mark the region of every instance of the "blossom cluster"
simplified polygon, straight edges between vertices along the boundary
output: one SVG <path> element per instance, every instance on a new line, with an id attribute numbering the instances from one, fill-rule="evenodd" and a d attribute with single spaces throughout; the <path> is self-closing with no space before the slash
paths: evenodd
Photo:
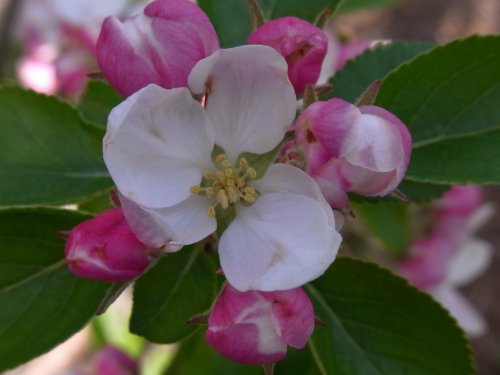
<path id="1" fill-rule="evenodd" d="M 155 257 L 179 251 L 185 246 L 209 239 L 216 244 L 222 272 L 227 281 L 210 311 L 206 339 L 219 353 L 242 363 L 269 364 L 285 358 L 287 345 L 302 348 L 313 331 L 314 315 L 312 304 L 301 286 L 321 276 L 334 261 L 341 243 L 342 214 L 332 209 L 348 207 L 348 192 L 380 197 L 394 191 L 404 176 L 411 154 L 411 138 L 404 124 L 388 111 L 371 105 L 357 106 L 339 99 L 317 102 L 300 111 L 299 101 L 310 87 L 314 89 L 328 60 L 328 36 L 321 28 L 293 16 L 270 21 L 255 30 L 248 39 L 249 45 L 222 50 L 215 31 L 207 16 L 190 0 L 155 0 L 137 14 L 122 21 L 114 17 L 105 19 L 97 43 L 97 61 L 104 76 L 126 99 L 111 112 L 103 142 L 104 160 L 118 191 L 119 206 L 79 225 L 70 232 L 66 247 L 69 268 L 80 276 L 110 281 L 125 281 L 139 276 L 154 263 Z M 303 170 L 294 159 L 282 156 L 301 155 Z"/>

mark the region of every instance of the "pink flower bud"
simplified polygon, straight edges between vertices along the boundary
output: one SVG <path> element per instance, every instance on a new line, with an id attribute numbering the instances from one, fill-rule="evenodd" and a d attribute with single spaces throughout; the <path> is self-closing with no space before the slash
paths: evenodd
<path id="1" fill-rule="evenodd" d="M 146 6 L 143 14 L 136 15 L 121 22 L 116 17 L 109 17 L 104 21 L 97 45 L 97 55 L 98 63 L 106 79 L 124 96 L 128 96 L 151 83 L 167 88 L 187 86 L 187 77 L 196 62 L 208 56 L 219 48 L 218 38 L 213 27 L 208 18 L 195 3 L 189 0 L 156 0 Z"/>
<path id="2" fill-rule="evenodd" d="M 246 292 L 239 292 L 227 283 L 216 301 L 208 321 L 208 329 L 205 337 L 209 344 L 222 355 L 234 361 L 246 364 L 269 364 L 282 360 L 286 357 L 287 345 L 297 348 L 301 348 L 305 346 L 314 328 L 314 314 L 312 304 L 305 292 L 300 288 L 283 291 L 267 292 L 250 291 Z"/>
<path id="3" fill-rule="evenodd" d="M 326 34 L 319 28 L 305 21 L 298 18 L 289 16 L 269 21 L 265 24 L 253 32 L 248 39 L 250 44 L 261 44 L 270 46 L 279 52 L 286 60 L 288 64 L 288 76 L 298 96 L 303 93 L 306 85 L 309 83 L 314 85 L 317 81 L 320 74 L 323 61 L 327 52 L 328 44 L 328 40 Z"/>
<path id="4" fill-rule="evenodd" d="M 138 375 L 139 373 L 138 365 L 135 361 L 122 351 L 116 348 L 108 346 L 99 350 L 94 357 L 92 365 L 94 371 L 92 373 L 96 375 Z"/>
<path id="5" fill-rule="evenodd" d="M 335 208 L 347 207 L 348 201 L 346 191 L 368 196 L 383 196 L 395 190 L 403 178 L 409 163 L 411 151 L 411 137 L 406 127 L 396 116 L 382 108 L 373 106 L 364 106 L 358 107 L 340 99 L 332 99 L 325 102 L 317 102 L 306 108 L 299 117 L 295 126 L 297 146 L 304 152 L 307 163 L 306 171 L 316 180 L 329 203 Z"/>
<path id="6" fill-rule="evenodd" d="M 77 275 L 85 278 L 116 282 L 133 279 L 143 273 L 149 263 L 145 245 L 139 241 L 130 229 L 120 208 L 115 208 L 106 211 L 91 219 L 85 221 L 71 230 L 65 246 L 65 253 L 68 266 L 71 271 Z"/>

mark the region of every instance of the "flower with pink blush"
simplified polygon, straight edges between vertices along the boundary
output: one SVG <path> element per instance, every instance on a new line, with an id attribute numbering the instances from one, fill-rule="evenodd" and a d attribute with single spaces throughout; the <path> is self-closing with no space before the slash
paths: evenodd
<path id="1" fill-rule="evenodd" d="M 97 43 L 97 61 L 106 79 L 124 96 L 128 96 L 149 84 L 154 83 L 165 88 L 186 87 L 190 71 L 198 61 L 210 55 L 219 48 L 219 42 L 214 29 L 208 18 L 196 4 L 189 0 L 156 0 L 145 7 L 143 12 L 120 22 L 116 17 L 110 17 L 105 20 Z"/>
<path id="2" fill-rule="evenodd" d="M 434 236 L 416 243 L 412 248 L 408 259 L 400 261 L 398 265 L 399 272 L 413 284 L 429 293 L 446 308 L 456 319 L 465 332 L 472 337 L 481 336 L 486 330 L 487 324 L 479 312 L 460 292 L 458 288 L 469 283 L 482 274 L 491 262 L 492 250 L 490 243 L 474 238 L 470 238 L 461 243 L 459 247 L 455 248 L 453 243 L 446 238 L 435 235 Z"/>
<path id="3" fill-rule="evenodd" d="M 132 232 L 123 215 L 122 209 L 116 208 L 105 211 L 91 219 L 85 221 L 72 229 L 69 234 L 65 248 L 66 261 L 70 270 L 77 275 L 85 278 L 116 282 L 130 280 L 142 274 L 149 265 L 149 260 L 146 252 L 147 248 L 144 244 L 140 242 Z"/>
<path id="4" fill-rule="evenodd" d="M 490 244 L 484 241 L 473 237 L 475 231 L 488 221 L 494 211 L 493 205 L 487 204 L 479 205 L 481 201 L 481 192 L 478 186 L 456 186 L 436 202 L 436 222 L 431 235 L 427 238 L 419 241 L 412 246 L 408 257 L 398 262 L 398 270 L 403 275 L 414 285 L 428 292 L 448 310 L 454 316 L 465 331 L 471 336 L 479 336 L 485 332 L 487 324 L 475 307 L 462 296 L 458 288 L 471 282 L 484 272 L 490 263 L 492 256 L 492 248 Z"/>
<path id="5" fill-rule="evenodd" d="M 300 169 L 284 164 L 273 164 L 259 174 L 242 153 L 262 155 L 273 151 L 283 140 L 286 132 L 296 113 L 297 103 L 293 88 L 287 77 L 287 65 L 282 56 L 269 46 L 252 45 L 219 50 L 196 64 L 188 79 L 191 92 L 186 88 L 165 89 L 152 84 L 133 94 L 111 112 L 104 141 L 104 160 L 121 196 L 122 208 L 133 231 L 142 242 L 153 248 L 167 246 L 167 252 L 203 240 L 217 229 L 221 215 L 227 215 L 227 226 L 220 237 L 218 250 L 222 269 L 229 282 L 238 290 L 283 290 L 297 287 L 323 274 L 335 258 L 342 238 L 336 230 L 333 213 L 314 180 Z M 205 108 L 192 98 L 192 93 L 206 95 Z"/>
<path id="6" fill-rule="evenodd" d="M 307 163 L 306 171 L 315 179 L 330 204 L 335 208 L 347 207 L 348 203 L 347 191 L 368 196 L 383 196 L 395 190 L 403 178 L 409 163 L 411 151 L 411 137 L 405 125 L 393 114 L 382 108 L 374 106 L 364 106 L 358 107 L 340 99 L 315 102 L 302 112 L 295 125 L 296 144 L 304 153 Z"/>
<path id="7" fill-rule="evenodd" d="M 217 299 L 210 314 L 208 322 L 208 329 L 205 336 L 208 343 L 220 354 L 234 361 L 246 364 L 260 365 L 269 364 L 282 360 L 286 357 L 287 347 L 304 348 L 314 328 L 314 313 L 312 304 L 307 295 L 301 288 L 272 292 L 240 292 L 227 283 Z"/>
<path id="8" fill-rule="evenodd" d="M 327 52 L 328 41 L 324 31 L 308 22 L 295 17 L 290 16 L 269 21 L 253 32 L 248 39 L 249 44 L 258 44 L 267 45 L 275 49 L 286 59 L 288 66 L 288 75 L 291 82 L 295 89 L 297 95 L 301 95 L 308 83 L 314 85 L 318 81 L 323 61 Z"/>

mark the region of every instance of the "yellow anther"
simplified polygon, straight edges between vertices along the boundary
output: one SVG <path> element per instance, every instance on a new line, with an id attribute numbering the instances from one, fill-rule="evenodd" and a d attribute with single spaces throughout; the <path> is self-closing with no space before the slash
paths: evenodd
<path id="1" fill-rule="evenodd" d="M 257 174 L 256 170 L 254 168 L 250 167 L 249 167 L 246 172 L 247 172 L 248 176 L 251 178 L 256 178 Z"/>
<path id="2" fill-rule="evenodd" d="M 256 200 L 255 195 L 251 194 L 244 194 L 242 197 L 246 202 L 251 203 L 252 203 Z"/>
<path id="3" fill-rule="evenodd" d="M 254 187 L 248 186 L 244 188 L 244 190 L 246 194 L 251 194 L 251 195 L 255 194 L 256 191 Z"/>
<path id="4" fill-rule="evenodd" d="M 211 217 L 215 217 L 216 215 L 215 207 L 211 206 L 208 209 L 208 216 Z"/>
<path id="5" fill-rule="evenodd" d="M 253 179 L 257 177 L 257 172 L 254 168 L 250 167 L 246 158 L 240 158 L 237 165 L 233 166 L 226 153 L 215 156 L 215 163 L 219 165 L 213 170 L 207 170 L 203 171 L 203 179 L 200 185 L 191 187 L 190 190 L 193 194 L 202 194 L 211 199 L 213 205 L 208 208 L 208 214 L 211 218 L 216 216 L 216 207 L 227 208 L 232 204 L 242 201 L 251 204 L 257 199 L 257 192 L 255 188 L 249 185 L 249 180 Z"/>
<path id="6" fill-rule="evenodd" d="M 239 176 L 238 176 L 235 181 L 236 185 L 240 188 L 244 187 L 246 184 L 246 182 L 244 178 Z"/>
<path id="7" fill-rule="evenodd" d="M 236 203 L 239 199 L 239 190 L 234 187 L 228 187 L 227 190 L 227 196 L 230 203 Z"/>
<path id="8" fill-rule="evenodd" d="M 224 182 L 225 180 L 225 173 L 222 171 L 218 170 L 216 173 L 217 177 L 220 181 L 220 182 Z"/>
<path id="9" fill-rule="evenodd" d="M 217 203 L 219 203 L 223 209 L 225 209 L 229 207 L 229 200 L 225 190 L 220 189 L 222 190 L 218 190 L 217 193 L 216 197 Z"/>
<path id="10" fill-rule="evenodd" d="M 246 170 L 248 167 L 248 161 L 244 158 L 240 158 L 239 163 L 240 168 Z"/>
<path id="11" fill-rule="evenodd" d="M 190 188 L 190 192 L 193 194 L 199 194 L 201 191 L 201 187 L 198 185 L 194 185 L 196 186 L 191 186 Z"/>
<path id="12" fill-rule="evenodd" d="M 223 165 L 224 161 L 226 161 L 228 158 L 226 154 L 221 154 L 217 156 L 216 157 L 215 159 L 217 163 Z"/>

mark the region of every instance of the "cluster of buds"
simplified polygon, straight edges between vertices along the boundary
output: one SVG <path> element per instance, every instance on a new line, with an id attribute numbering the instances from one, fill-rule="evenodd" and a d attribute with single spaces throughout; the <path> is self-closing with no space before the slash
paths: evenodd
<path id="1" fill-rule="evenodd" d="M 268 365 L 285 358 L 287 347 L 303 348 L 312 333 L 315 319 L 311 302 L 300 286 L 320 276 L 334 260 L 340 244 L 339 223 L 331 208 L 347 207 L 347 192 L 369 195 L 385 195 L 396 189 L 408 166 L 412 139 L 402 122 L 384 109 L 372 106 L 356 106 L 338 99 L 314 103 L 304 110 L 293 125 L 298 101 L 308 85 L 316 85 L 324 66 L 329 46 L 328 37 L 322 29 L 293 16 L 267 22 L 249 36 L 249 45 L 221 51 L 215 31 L 207 16 L 191 0 L 156 0 L 145 7 L 144 11 L 123 21 L 111 16 L 104 21 L 97 43 L 97 60 L 104 77 L 127 99 L 111 112 L 104 144 L 104 159 L 120 194 L 122 208 L 112 209 L 75 227 L 70 233 L 66 247 L 68 266 L 76 275 L 108 281 L 130 280 L 142 274 L 149 265 L 148 248 L 161 248 L 169 253 L 204 239 L 218 228 L 218 212 L 233 208 L 231 219 L 225 226 L 219 242 L 221 265 L 228 282 L 213 305 L 208 321 L 207 341 L 219 353 L 237 362 Z M 305 173 L 292 165 L 274 164 L 259 172 L 241 155 L 247 153 L 259 156 L 273 154 L 292 125 L 295 132 L 294 148 L 305 157 Z M 216 147 L 223 149 L 214 159 Z M 202 104 L 192 98 L 203 97 Z"/>
<path id="2" fill-rule="evenodd" d="M 469 335 L 473 337 L 483 334 L 486 330 L 486 323 L 478 311 L 459 293 L 458 288 L 469 283 L 480 275 L 488 266 L 491 260 L 492 250 L 490 244 L 473 236 L 475 231 L 492 215 L 494 208 L 489 204 L 481 205 L 482 193 L 478 186 L 469 185 L 467 186 L 455 186 L 436 203 L 435 222 L 429 235 L 413 244 L 406 258 L 398 262 L 398 271 L 414 285 L 428 292 L 437 300 L 445 306 Z"/>

